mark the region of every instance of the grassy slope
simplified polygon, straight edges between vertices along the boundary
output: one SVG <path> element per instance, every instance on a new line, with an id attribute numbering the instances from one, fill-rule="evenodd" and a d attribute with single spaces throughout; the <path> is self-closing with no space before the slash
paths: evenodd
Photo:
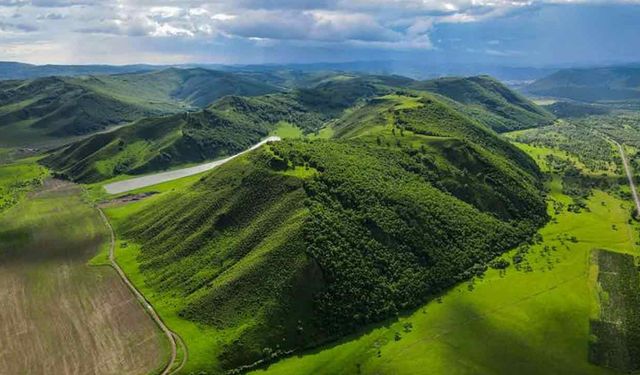
<path id="1" fill-rule="evenodd" d="M 27 193 L 38 187 L 42 184 L 44 178 L 48 175 L 48 171 L 41 166 L 35 163 L 35 159 L 24 159 L 10 164 L 0 165 L 0 213 L 21 201 Z"/>
<path id="2" fill-rule="evenodd" d="M 262 173 L 253 169 L 244 156 L 216 170 L 193 188 L 189 188 L 189 196 L 169 191 L 136 204 L 106 209 L 107 213 L 114 222 L 119 233 L 130 233 L 132 221 L 147 222 L 146 217 L 153 216 L 160 206 L 167 207 L 166 220 L 150 226 L 142 225 L 133 230 L 153 231 L 175 222 L 180 227 L 199 229 L 193 233 L 183 230 L 158 233 L 154 248 L 169 246 L 175 250 L 163 254 L 143 253 L 134 241 L 118 242 L 117 260 L 150 300 L 170 327 L 178 332 L 185 340 L 189 349 L 189 360 L 185 372 L 206 369 L 220 371 L 221 365 L 219 355 L 227 350 L 225 346 L 239 342 L 246 346 L 236 355 L 245 355 L 257 352 L 259 358 L 265 342 L 274 342 L 273 335 L 285 335 L 297 340 L 294 323 L 303 316 L 281 311 L 287 308 L 286 298 L 289 294 L 283 283 L 290 285 L 290 279 L 311 265 L 303 252 L 292 253 L 287 244 L 298 234 L 304 208 L 301 204 L 300 185 L 296 178 L 276 174 L 272 183 L 242 182 L 242 178 Z M 210 216 L 214 218 L 222 214 L 228 224 L 217 234 L 198 222 Z M 281 319 L 286 316 L 294 332 L 283 333 Z M 204 280 L 215 280 L 215 288 L 202 288 Z M 289 180 L 294 184 L 283 191 L 280 182 Z M 207 251 L 198 250 L 193 241 L 206 245 Z M 194 212 L 191 204 L 195 199 L 201 207 Z M 243 218 L 249 211 L 247 205 L 254 206 L 252 216 Z M 195 273 L 189 272 L 205 264 L 211 265 Z M 194 314 L 200 314 L 199 319 L 184 319 Z M 184 254 L 189 249 L 198 251 L 192 254 Z M 171 245 L 176 241 L 184 243 L 180 246 Z M 209 311 L 198 311 L 207 305 Z M 151 275 L 162 276 L 154 281 Z M 274 231 L 273 222 L 280 223 Z M 259 191 L 242 193 L 247 189 Z M 190 238 L 187 242 L 181 232 Z M 227 358 L 234 361 L 238 362 L 238 358 Z M 302 299 L 304 293 L 295 296 Z M 211 305 L 210 299 L 218 302 Z"/>
<path id="3" fill-rule="evenodd" d="M 494 373 L 498 374 L 523 373 L 529 374 L 548 373 L 581 374 L 610 372 L 587 363 L 587 348 L 592 292 L 589 288 L 589 256 L 592 248 L 600 247 L 637 255 L 637 224 L 628 227 L 630 204 L 602 192 L 596 192 L 588 203 L 591 212 L 576 214 L 565 211 L 556 215 L 550 202 L 548 211 L 554 220 L 539 232 L 545 241 L 532 247 L 526 258 L 533 272 L 518 271 L 512 264 L 505 272 L 491 270 L 471 284 L 462 284 L 444 294 L 440 300 L 430 302 L 412 313 L 344 341 L 302 356 L 287 359 L 257 373 L 281 374 L 310 373 L 326 374 L 351 373 L 411 374 L 429 369 L 429 373 L 458 374 Z M 572 198 L 562 195 L 559 177 L 550 182 L 550 201 L 569 203 Z M 510 261 L 518 249 L 502 257 Z M 566 240 L 572 236 L 578 239 L 577 243 Z M 405 332 L 408 322 L 412 326 Z"/>
<path id="4" fill-rule="evenodd" d="M 44 162 L 71 180 L 90 182 L 107 179 L 122 174 L 138 174 L 183 164 L 200 162 L 240 151 L 270 133 L 286 130 L 281 126 L 286 123 L 290 125 L 286 137 L 293 136 L 294 126 L 307 135 L 315 134 L 340 137 L 349 135 L 348 130 L 343 129 L 334 134 L 330 134 L 337 129 L 336 120 L 344 129 L 350 123 L 357 125 L 364 121 L 377 121 L 385 107 L 376 105 L 377 96 L 401 91 L 393 86 L 408 86 L 415 81 L 392 76 L 334 76 L 311 87 L 285 93 L 253 97 L 228 96 L 218 101 L 203 111 L 198 113 L 146 119 L 111 133 L 97 135 L 56 152 Z M 474 103 L 460 103 L 444 97 L 421 93 L 417 96 L 427 98 L 434 105 L 415 104 L 432 112 L 423 115 L 432 118 L 429 131 L 435 131 L 437 116 L 452 118 L 447 125 L 456 129 L 439 129 L 441 133 L 460 133 L 470 129 L 478 135 L 467 132 L 464 136 L 493 140 L 479 125 L 494 127 L 505 121 L 525 121 L 526 126 L 539 125 L 549 119 L 541 114 L 547 113 L 489 78 L 473 77 L 457 80 L 452 85 L 463 91 L 467 85 L 477 86 L 481 92 L 474 97 Z M 487 98 L 500 98 L 500 104 L 485 105 L 481 110 L 486 116 L 479 116 L 480 121 L 471 120 L 478 110 L 476 103 Z M 502 144 L 500 153 L 510 158 L 520 157 Z M 395 105 L 394 110 L 402 111 L 402 107 Z M 523 113 L 531 117 L 523 120 Z M 398 100 L 412 101 L 406 97 Z M 456 99 L 465 99 L 452 95 Z"/>
<path id="5" fill-rule="evenodd" d="M 354 79 L 327 82 L 313 89 L 302 89 L 294 92 L 253 97 L 227 96 L 200 112 L 145 119 L 128 126 L 109 133 L 96 135 L 55 152 L 43 162 L 70 179 L 83 182 L 93 182 L 110 178 L 120 174 L 136 174 L 163 169 L 173 166 L 213 159 L 242 151 L 266 136 L 283 122 L 294 124 L 305 133 L 317 132 L 327 120 L 340 115 L 344 109 L 367 97 L 391 90 L 377 80 Z"/>
<path id="6" fill-rule="evenodd" d="M 490 140 L 494 135 L 475 123 L 466 123 L 479 129 L 470 133 L 449 129 L 449 136 L 426 136 L 407 130 L 393 136 L 394 121 L 377 128 L 366 118 L 361 123 L 369 134 L 342 141 L 285 142 L 271 147 L 277 155 L 261 150 L 227 164 L 193 184 L 129 205 L 107 209 L 108 215 L 115 221 L 118 234 L 127 247 L 119 247 L 117 259 L 177 332 L 186 340 L 191 359 L 186 370 L 207 370 L 215 372 L 270 357 L 272 353 L 302 347 L 351 330 L 350 325 L 374 321 L 411 305 L 452 282 L 452 278 L 469 276 L 462 271 L 493 256 L 491 252 L 518 236 L 509 224 L 488 215 L 492 212 L 510 218 L 539 214 L 533 184 L 535 172 L 498 156 L 491 157 L 484 144 L 499 149 L 510 146 L 497 138 Z M 465 189 L 462 183 L 484 172 L 505 181 L 485 190 L 496 193 L 499 201 L 510 200 L 519 210 L 480 206 L 480 200 L 468 199 L 472 206 L 440 191 L 446 186 L 433 187 L 429 181 L 449 180 L 462 196 L 482 185 L 479 179 Z M 390 103 L 401 109 L 420 110 L 423 105 L 414 98 L 396 97 Z M 309 284 L 324 290 L 319 311 L 311 301 Z M 467 234 L 444 235 L 435 242 L 430 233 L 454 231 Z M 358 239 L 372 238 L 368 231 L 377 232 L 371 244 L 358 243 Z M 388 137 L 390 145 L 377 144 L 376 136 Z M 444 111 L 446 115 L 461 121 L 459 113 Z M 373 263 L 390 264 L 382 273 Z M 459 139 L 474 138 L 478 144 L 469 145 Z M 334 311 L 328 308 L 333 301 L 343 307 Z M 333 228 L 334 232 L 316 233 L 320 228 Z M 291 131 L 290 125 L 280 124 L 277 128 Z M 430 175 L 432 167 L 443 175 Z M 313 198 L 303 206 L 306 195 Z M 404 213 L 411 210 L 411 221 Z M 331 248 L 337 253 L 322 253 Z M 324 270 L 319 275 L 316 263 Z"/>
<path id="7" fill-rule="evenodd" d="M 4 136 L 0 145 L 11 146 L 55 142 L 57 138 L 68 138 L 98 131 L 112 125 L 133 121 L 147 116 L 180 112 L 189 109 L 205 107 L 220 97 L 227 95 L 261 95 L 281 90 L 277 87 L 257 81 L 251 77 L 202 69 L 168 69 L 162 71 L 106 76 L 94 76 L 71 78 L 50 77 L 24 81 L 7 81 L 0 83 L 3 92 L 0 96 L 0 119 Z"/>
<path id="8" fill-rule="evenodd" d="M 505 86 L 499 82 L 487 76 L 475 76 L 477 77 L 459 78 L 453 77 L 413 83 L 410 87 L 439 94 L 466 105 L 462 110 L 478 121 L 483 123 L 498 132 L 503 132 L 545 125 L 553 121 L 553 115 Z"/>

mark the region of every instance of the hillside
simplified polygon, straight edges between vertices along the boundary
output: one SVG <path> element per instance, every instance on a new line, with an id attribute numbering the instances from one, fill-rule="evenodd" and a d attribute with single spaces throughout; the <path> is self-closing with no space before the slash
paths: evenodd
<path id="1" fill-rule="evenodd" d="M 164 169 L 186 163 L 200 162 L 239 152 L 265 137 L 281 123 L 291 123 L 308 133 L 317 131 L 330 119 L 340 116 L 345 109 L 354 105 L 357 101 L 391 91 L 377 80 L 355 78 L 326 82 L 312 89 L 302 89 L 291 92 L 254 97 L 226 96 L 202 111 L 143 119 L 129 126 L 110 132 L 93 136 L 56 151 L 43 160 L 44 164 L 56 170 L 63 176 L 76 181 L 93 182 L 124 174 L 135 174 Z"/>
<path id="2" fill-rule="evenodd" d="M 634 66 L 618 66 L 614 67 L 606 67 L 575 69 L 564 69 L 536 81 L 525 88 L 526 92 L 539 96 L 563 98 L 587 102 L 634 101 L 640 100 L 640 67 Z"/>
<path id="3" fill-rule="evenodd" d="M 467 114 L 498 132 L 504 132 L 546 125 L 553 121 L 553 115 L 497 81 L 487 76 L 477 76 L 464 78 L 451 77 L 419 82 L 415 82 L 411 87 L 439 94 L 466 105 L 463 109 Z"/>
<path id="4" fill-rule="evenodd" d="M 340 337 L 367 323 L 379 321 L 422 303 L 442 289 L 482 271 L 493 257 L 527 239 L 546 218 L 546 210 L 538 182 L 538 170 L 532 160 L 484 127 L 432 95 L 416 96 L 390 95 L 367 100 L 334 124 L 336 140 L 292 140 L 279 142 L 232 161 L 206 175 L 193 185 L 167 193 L 118 215 L 117 229 L 128 248 L 136 249 L 135 258 L 146 284 L 163 306 L 170 306 L 176 320 L 200 324 L 218 340 L 212 346 L 190 353 L 195 362 L 186 370 L 219 373 Z M 203 361 L 202 355 L 214 352 L 216 356 Z M 197 338 L 186 336 L 187 345 Z M 230 106 L 230 97 L 220 107 Z"/>
<path id="5" fill-rule="evenodd" d="M 252 96 L 279 91 L 279 89 L 251 78 L 227 73 L 198 69 L 181 70 L 175 68 L 160 71 L 107 76 L 67 77 L 50 77 L 24 81 L 0 81 L 0 125 L 4 136 L 0 143 L 10 146 L 32 144 L 49 139 L 61 139 L 95 132 L 113 125 L 129 122 L 149 116 L 180 112 L 204 107 L 223 96 L 232 94 Z"/>
<path id="6" fill-rule="evenodd" d="M 113 177 L 120 174 L 136 174 L 165 169 L 187 163 L 200 162 L 238 152 L 255 143 L 283 124 L 289 124 L 298 128 L 305 134 L 315 133 L 328 123 L 339 138 L 347 134 L 350 122 L 360 129 L 361 118 L 376 117 L 381 111 L 376 104 L 381 96 L 396 92 L 407 92 L 404 87 L 412 85 L 417 81 L 395 76 L 363 76 L 335 75 L 323 79 L 311 88 L 301 88 L 288 92 L 252 97 L 226 96 L 199 112 L 144 119 L 124 128 L 105 134 L 99 134 L 56 151 L 42 162 L 74 181 L 93 182 Z M 412 90 L 416 98 L 423 98 L 420 105 L 432 103 L 430 112 L 424 115 L 424 121 L 429 120 L 433 131 L 458 135 L 465 132 L 476 138 L 488 136 L 488 127 L 514 122 L 511 118 L 505 118 L 504 112 L 489 106 L 485 109 L 443 97 Z M 528 114 L 547 112 L 523 99 L 517 108 L 529 108 Z M 496 146 L 490 150 L 506 157 L 520 158 L 510 149 L 500 149 Z M 488 87 L 509 98 L 509 90 L 498 85 Z M 531 121 L 549 121 L 545 117 L 531 115 Z M 391 110 L 392 104 L 382 106 L 384 110 Z M 474 116 L 481 110 L 484 116 Z M 423 119 L 413 119 L 414 124 Z"/>

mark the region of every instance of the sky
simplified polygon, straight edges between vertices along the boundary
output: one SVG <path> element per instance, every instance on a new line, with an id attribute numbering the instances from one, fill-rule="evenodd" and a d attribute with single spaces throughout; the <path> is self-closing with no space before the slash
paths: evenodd
<path id="1" fill-rule="evenodd" d="M 447 63 L 475 63 L 522 66 L 590 65 L 640 61 L 640 0 L 456 0 L 444 1 L 422 0 L 213 0 L 0 0 L 0 60 L 47 64 L 120 64 L 141 63 L 164 64 L 199 63 L 246 64 L 332 62 L 383 60 Z"/>

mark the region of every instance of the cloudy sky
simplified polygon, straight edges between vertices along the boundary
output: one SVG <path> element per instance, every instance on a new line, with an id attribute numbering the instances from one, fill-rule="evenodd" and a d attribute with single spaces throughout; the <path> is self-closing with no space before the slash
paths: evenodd
<path id="1" fill-rule="evenodd" d="M 466 63 L 497 63 L 507 65 L 537 65 L 586 64 L 640 61 L 640 0 L 599 1 L 595 0 L 467 0 L 436 1 L 432 0 L 216 0 L 0 0 L 0 59 L 36 63 L 267 63 L 372 60 L 400 60 Z"/>

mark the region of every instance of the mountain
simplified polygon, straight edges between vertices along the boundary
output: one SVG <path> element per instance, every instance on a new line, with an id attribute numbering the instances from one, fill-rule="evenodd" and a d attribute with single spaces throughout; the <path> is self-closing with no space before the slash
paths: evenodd
<path id="1" fill-rule="evenodd" d="M 379 115 L 374 106 L 366 104 L 383 95 L 414 92 L 423 100 L 441 104 L 438 111 L 424 118 L 434 121 L 445 111 L 449 119 L 456 117 L 457 121 L 449 120 L 451 129 L 481 131 L 483 138 L 487 128 L 510 130 L 547 124 L 553 116 L 489 78 L 473 78 L 456 80 L 446 87 L 467 86 L 475 87 L 477 92 L 467 98 L 457 98 L 454 90 L 445 93 L 464 102 L 459 102 L 443 97 L 435 97 L 414 88 L 433 87 L 431 82 L 420 82 L 398 76 L 364 76 L 340 74 L 323 78 L 311 88 L 301 88 L 288 92 L 252 97 L 230 96 L 224 97 L 200 112 L 173 115 L 141 120 L 129 126 L 108 133 L 95 135 L 53 153 L 42 161 L 68 179 L 83 182 L 94 182 L 110 178 L 120 174 L 139 174 L 168 168 L 187 163 L 202 162 L 238 152 L 259 141 L 283 123 L 293 124 L 307 134 L 317 132 L 331 120 L 333 130 L 340 136 L 347 133 L 348 123 L 353 122 L 360 128 L 360 117 L 365 118 L 370 115 Z M 507 157 L 514 157 L 512 150 L 491 149 Z M 515 114 L 526 120 L 526 124 L 517 124 Z"/>
<path id="2" fill-rule="evenodd" d="M 369 60 L 367 61 L 359 61 L 332 63 L 322 63 L 242 65 L 227 66 L 221 67 L 216 66 L 215 69 L 221 69 L 229 71 L 271 72 L 286 71 L 295 71 L 309 73 L 330 71 L 334 72 L 353 73 L 372 75 L 401 75 L 420 80 L 454 75 L 459 76 L 489 75 L 505 81 L 514 82 L 529 82 L 543 77 L 557 70 L 549 67 L 504 66 L 492 64 L 483 64 L 473 63 L 469 64 L 459 63 L 453 63 L 449 61 L 435 62 L 420 62 L 405 60 Z M 209 67 L 207 64 L 201 67 Z"/>
<path id="3" fill-rule="evenodd" d="M 186 113 L 145 119 L 112 132 L 95 135 L 53 153 L 42 161 L 69 179 L 85 182 L 93 182 L 109 178 L 119 174 L 135 174 L 164 169 L 181 164 L 199 162 L 239 152 L 257 142 L 283 122 L 294 124 L 307 133 L 318 131 L 327 121 L 340 115 L 343 110 L 353 105 L 359 100 L 392 91 L 377 78 L 355 78 L 351 79 L 338 79 L 321 84 L 312 89 L 301 89 L 291 92 L 252 97 L 226 96 L 200 112 Z"/>
<path id="4" fill-rule="evenodd" d="M 560 70 L 546 77 L 540 79 L 525 87 L 525 92 L 539 96 L 563 98 L 586 102 L 635 101 L 640 100 L 640 67 L 632 65 L 623 66 L 603 67 Z"/>
<path id="5" fill-rule="evenodd" d="M 29 79 L 52 76 L 67 76 L 117 74 L 157 70 L 164 69 L 160 66 L 146 65 L 142 64 L 117 66 L 113 65 L 37 65 L 14 62 L 6 62 L 0 61 L 0 80 L 18 80 Z"/>
<path id="6" fill-rule="evenodd" d="M 0 81 L 0 124 L 4 137 L 0 143 L 10 145 L 33 144 L 40 140 L 77 136 L 102 130 L 109 126 L 129 122 L 149 116 L 174 113 L 201 108 L 226 95 L 261 95 L 282 89 L 239 74 L 206 70 L 201 68 L 187 69 L 170 68 L 160 71 L 104 76 L 66 77 L 49 77 L 23 81 Z"/>
<path id="7" fill-rule="evenodd" d="M 411 87 L 440 94 L 466 105 L 463 109 L 470 115 L 498 132 L 510 131 L 546 125 L 552 122 L 554 117 L 551 113 L 536 105 L 524 97 L 489 76 L 476 76 L 464 78 L 451 77 L 413 83 Z"/>
<path id="8" fill-rule="evenodd" d="M 140 206 L 117 229 L 128 246 L 139 250 L 138 260 L 144 281 L 166 305 L 175 306 L 180 318 L 215 331 L 218 341 L 207 364 L 194 370 L 221 373 L 316 345 L 343 336 L 368 323 L 379 321 L 418 305 L 454 283 L 482 272 L 493 257 L 528 239 L 547 216 L 538 171 L 533 160 L 494 133 L 436 95 L 389 92 L 361 100 L 331 122 L 335 138 L 327 140 L 287 140 L 271 144 L 236 159 L 203 176 L 198 182 Z M 225 98 L 221 108 L 237 108 L 244 105 Z M 307 94 L 315 99 L 306 105 L 321 106 L 320 96 Z M 334 103 L 350 102 L 342 98 Z"/>

